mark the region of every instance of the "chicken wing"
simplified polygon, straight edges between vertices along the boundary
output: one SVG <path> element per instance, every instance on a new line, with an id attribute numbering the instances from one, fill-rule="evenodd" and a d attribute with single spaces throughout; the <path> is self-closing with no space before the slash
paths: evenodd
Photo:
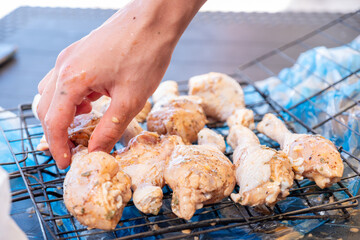
<path id="1" fill-rule="evenodd" d="M 249 129 L 241 125 L 236 125 L 231 128 L 228 138 L 231 140 L 233 146 L 236 145 L 235 151 L 233 155 L 233 161 L 235 165 L 236 177 L 236 181 L 240 188 L 240 192 L 237 194 L 230 194 L 234 202 L 238 202 L 243 205 L 252 206 L 256 206 L 265 204 L 272 207 L 275 203 L 289 195 L 289 190 L 293 183 L 294 175 L 292 171 L 290 161 L 285 153 L 261 145 L 255 134 Z"/>
<path id="2" fill-rule="evenodd" d="M 164 174 L 166 183 L 172 188 L 173 192 L 171 207 L 174 213 L 179 217 L 188 220 L 192 217 L 196 210 L 202 208 L 204 204 L 209 204 L 217 202 L 230 195 L 235 185 L 235 178 L 233 165 L 218 149 L 211 146 L 203 145 L 177 145 L 174 150 L 169 161 L 167 163 Z"/>
<path id="3" fill-rule="evenodd" d="M 263 119 L 258 125 L 257 129 L 272 139 L 280 143 L 282 149 L 290 158 L 295 175 L 297 179 L 302 179 L 304 176 L 316 182 L 317 185 L 321 188 L 328 187 L 340 180 L 343 174 L 344 166 L 340 155 L 334 144 L 330 141 L 319 135 L 295 134 L 290 132 L 282 121 L 272 114 L 266 114 Z"/>
<path id="4" fill-rule="evenodd" d="M 119 166 L 115 158 L 108 154 L 103 152 L 94 152 L 88 153 L 87 148 L 79 146 L 74 150 L 77 151 L 73 155 L 70 169 L 67 173 L 64 182 L 64 201 L 67 209 L 80 223 L 91 228 L 96 228 L 108 230 L 115 228 L 121 217 L 123 210 L 127 203 L 131 198 L 131 184 L 130 177 L 120 170 Z"/>
<path id="5" fill-rule="evenodd" d="M 223 136 L 208 128 L 203 128 L 198 134 L 198 144 L 201 145 L 208 145 L 213 146 L 217 148 L 223 153 L 224 153 L 226 149 L 226 145 Z"/>
<path id="6" fill-rule="evenodd" d="M 163 195 L 162 188 L 165 185 L 164 180 L 164 171 L 165 163 L 172 153 L 175 146 L 179 144 L 183 144 L 181 138 L 177 136 L 159 136 L 158 134 L 145 131 L 132 139 L 127 147 L 115 153 L 117 162 L 119 163 L 121 169 L 130 176 L 132 181 L 133 199 L 135 206 L 142 212 L 147 214 L 149 213 L 157 215 L 162 205 L 162 199 Z"/>
<path id="7" fill-rule="evenodd" d="M 162 102 L 162 104 L 154 107 L 148 116 L 147 121 L 147 128 L 149 131 L 156 132 L 159 134 L 176 135 L 180 136 L 185 144 L 191 144 L 197 140 L 197 134 L 205 125 L 207 121 L 203 110 L 199 103 L 198 104 L 199 99 L 194 97 L 186 96 L 179 96 L 181 97 L 176 97 L 167 101 Z"/>
<path id="8" fill-rule="evenodd" d="M 243 91 L 240 85 L 236 80 L 232 78 L 227 75 L 220 73 L 211 72 L 207 74 L 195 76 L 189 79 L 189 95 L 193 95 L 201 97 L 203 101 L 202 105 L 205 112 L 207 116 L 220 121 L 224 121 L 234 113 L 236 109 L 240 109 L 245 107 Z"/>

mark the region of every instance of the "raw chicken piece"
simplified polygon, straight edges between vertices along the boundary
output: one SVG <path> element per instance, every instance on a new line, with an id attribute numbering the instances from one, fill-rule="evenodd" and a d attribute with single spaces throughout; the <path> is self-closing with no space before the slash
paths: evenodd
<path id="1" fill-rule="evenodd" d="M 102 116 L 96 111 L 90 112 L 92 113 L 79 115 L 75 117 L 73 122 L 68 129 L 69 138 L 76 146 L 79 145 L 88 146 L 88 142 L 90 138 L 92 133 L 99 122 Z M 134 118 L 129 124 L 125 130 L 120 140 L 121 143 L 125 146 L 127 145 L 130 139 L 143 131 L 141 127 Z M 43 135 L 37 148 L 38 151 L 45 151 L 49 150 L 49 146 L 45 139 L 45 135 Z"/>
<path id="2" fill-rule="evenodd" d="M 40 94 L 36 94 L 34 97 L 32 104 L 32 111 L 35 117 L 35 118 L 39 120 L 39 118 L 37 114 L 37 108 L 41 98 L 41 95 Z"/>
<path id="3" fill-rule="evenodd" d="M 201 99 L 188 96 L 181 96 L 175 98 L 168 101 L 164 101 L 159 107 L 154 106 L 147 118 L 147 129 L 153 132 L 157 132 L 158 134 L 177 135 L 181 137 L 185 144 L 191 144 L 197 140 L 197 133 L 205 126 L 206 122 L 206 117 L 202 108 L 198 102 Z"/>
<path id="4" fill-rule="evenodd" d="M 95 111 L 101 114 L 101 115 L 105 114 L 106 111 L 110 105 L 111 101 L 111 98 L 104 95 L 97 100 L 91 103 L 92 107 L 92 111 Z M 151 103 L 147 100 L 142 110 L 138 113 L 136 117 L 135 117 L 138 122 L 144 122 L 147 116 L 151 109 Z"/>
<path id="5" fill-rule="evenodd" d="M 129 124 L 125 130 L 120 140 L 120 142 L 123 146 L 127 146 L 130 140 L 134 137 L 141 133 L 143 130 L 142 128 L 136 120 L 137 119 L 133 119 Z"/>
<path id="6" fill-rule="evenodd" d="M 133 199 L 135 206 L 142 212 L 147 214 L 149 213 L 157 215 L 162 205 L 162 200 L 163 196 L 162 187 L 165 185 L 164 180 L 164 171 L 165 163 L 170 156 L 175 146 L 179 144 L 183 144 L 181 138 L 177 136 L 159 136 L 158 134 L 145 131 L 132 139 L 127 147 L 115 153 L 116 157 L 121 169 L 130 176 L 132 181 Z"/>
<path id="7" fill-rule="evenodd" d="M 95 111 L 101 114 L 102 115 L 104 114 L 110 105 L 111 101 L 111 98 L 107 96 L 104 95 L 97 100 L 93 102 L 91 102 L 92 110 L 93 111 Z"/>
<path id="8" fill-rule="evenodd" d="M 140 122 L 141 123 L 145 121 L 147 116 L 151 110 L 151 103 L 147 100 L 142 110 L 136 115 L 135 120 L 136 118 L 137 122 Z"/>
<path id="9" fill-rule="evenodd" d="M 282 149 L 290 158 L 296 179 L 301 179 L 305 177 L 315 181 L 320 188 L 326 188 L 339 181 L 343 174 L 344 166 L 340 155 L 334 144 L 330 141 L 319 135 L 295 134 L 290 132 L 282 121 L 272 114 L 266 114 L 263 119 L 258 125 L 257 129 L 272 139 L 280 143 Z"/>
<path id="10" fill-rule="evenodd" d="M 202 105 L 207 116 L 220 121 L 224 121 L 234 113 L 236 109 L 240 109 L 245 107 L 243 91 L 240 85 L 236 80 L 232 78 L 227 75 L 220 73 L 210 72 L 210 73 L 202 75 L 195 76 L 189 79 L 189 95 L 193 95 L 201 97 L 203 101 Z"/>
<path id="11" fill-rule="evenodd" d="M 229 127 L 230 128 L 235 125 L 240 125 L 250 128 L 248 129 L 253 129 L 255 128 L 254 119 L 254 115 L 253 111 L 249 109 L 244 108 L 242 109 L 237 109 L 226 121 Z"/>
<path id="12" fill-rule="evenodd" d="M 235 184 L 234 166 L 218 149 L 211 146 L 203 145 L 177 145 L 174 150 L 169 161 L 167 163 L 164 174 L 166 183 L 172 188 L 173 192 L 171 207 L 174 213 L 179 217 L 188 220 L 192 217 L 196 210 L 202 208 L 204 204 L 209 204 L 217 202 L 230 195 L 234 188 Z"/>
<path id="13" fill-rule="evenodd" d="M 121 217 L 123 210 L 127 203 L 131 198 L 131 181 L 129 176 L 120 170 L 119 166 L 114 157 L 104 152 L 96 152 L 88 153 L 87 148 L 79 146 L 74 150 L 77 151 L 73 155 L 70 169 L 67 173 L 64 182 L 64 202 L 69 212 L 82 224 L 91 228 L 96 228 L 108 230 L 115 228 Z"/>
<path id="14" fill-rule="evenodd" d="M 40 140 L 40 143 L 37 145 L 36 150 L 39 151 L 47 151 L 49 150 L 49 146 L 46 140 L 46 139 L 44 134 Z"/>
<path id="15" fill-rule="evenodd" d="M 237 194 L 230 194 L 234 202 L 238 202 L 243 205 L 256 206 L 265 204 L 269 206 L 274 206 L 276 202 L 283 199 L 289 195 L 289 190 L 293 183 L 294 175 L 293 170 L 292 172 L 290 161 L 285 153 L 260 145 L 259 141 L 255 134 L 249 129 L 241 125 L 235 125 L 230 130 L 229 137 L 236 146 L 233 156 L 233 160 L 236 170 L 236 179 L 241 191 Z"/>
<path id="16" fill-rule="evenodd" d="M 102 116 L 101 114 L 95 111 L 93 111 L 87 114 L 82 114 L 75 117 L 73 122 L 68 129 L 69 138 L 76 146 L 78 145 L 82 145 L 86 147 L 88 146 L 88 142 L 90 138 L 92 133 L 99 122 Z"/>
<path id="17" fill-rule="evenodd" d="M 178 87 L 178 86 L 177 82 L 170 80 L 162 82 L 160 84 L 154 93 L 152 97 L 153 101 L 155 104 L 164 98 L 173 98 L 179 96 Z"/>
<path id="18" fill-rule="evenodd" d="M 76 146 L 79 145 L 88 146 L 88 142 L 90 138 L 92 133 L 99 122 L 101 118 L 101 114 L 95 111 L 89 112 L 91 113 L 79 115 L 75 117 L 73 122 L 68 129 L 68 132 L 69 138 Z M 39 151 L 45 151 L 49 150 L 49 146 L 46 140 L 45 135 L 41 138 L 39 145 L 35 148 Z"/>
<path id="19" fill-rule="evenodd" d="M 213 146 L 217 148 L 223 153 L 224 153 L 226 149 L 226 145 L 223 136 L 208 128 L 203 128 L 198 134 L 198 145 L 208 145 Z"/>

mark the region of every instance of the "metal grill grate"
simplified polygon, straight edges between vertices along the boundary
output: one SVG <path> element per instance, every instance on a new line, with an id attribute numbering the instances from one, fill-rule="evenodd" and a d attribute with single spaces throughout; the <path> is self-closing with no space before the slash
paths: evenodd
<path id="1" fill-rule="evenodd" d="M 191 221 L 187 221 L 177 218 L 171 211 L 170 205 L 171 197 L 171 191 L 168 187 L 164 187 L 164 201 L 163 206 L 158 216 L 145 215 L 136 210 L 131 201 L 125 209 L 122 218 L 115 231 L 89 230 L 79 224 L 67 211 L 63 203 L 62 192 L 62 185 L 66 172 L 58 169 L 53 159 L 35 149 L 42 135 L 42 128 L 31 112 L 31 106 L 27 104 L 11 110 L 16 116 L 7 117 L 0 120 L 16 119 L 20 121 L 20 128 L 0 129 L 1 133 L 5 137 L 14 160 L 0 165 L 12 165 L 16 164 L 19 170 L 9 174 L 11 178 L 22 178 L 25 183 L 24 189 L 13 191 L 13 201 L 18 201 L 29 197 L 35 206 L 35 211 L 40 223 L 44 238 L 67 239 L 78 239 L 85 237 L 96 239 L 102 237 L 128 239 L 155 236 L 177 239 L 189 238 L 212 232 L 229 229 L 241 229 L 246 232 L 266 230 L 276 227 L 279 220 L 328 219 L 350 217 L 347 208 L 358 206 L 358 195 L 352 194 L 347 185 L 349 180 L 360 177 L 360 173 L 355 166 L 360 160 L 355 153 L 347 151 L 338 145 L 346 169 L 350 172 L 341 181 L 330 188 L 321 190 L 313 183 L 306 180 L 295 182 L 290 195 L 287 199 L 277 204 L 273 210 L 268 209 L 270 214 L 264 215 L 253 209 L 236 204 L 229 198 L 225 199 L 221 202 L 207 206 L 197 211 Z M 292 109 L 301 108 L 304 103 L 312 103 L 312 98 L 323 94 L 330 89 L 340 90 L 340 84 L 353 75 L 360 76 L 360 69 L 354 72 L 349 70 L 347 77 L 343 78 L 299 102 L 289 108 L 285 108 L 265 92 L 260 91 L 254 83 L 255 81 L 276 75 L 277 71 L 285 67 L 293 65 L 298 54 L 314 47 L 310 42 L 330 46 L 343 45 L 360 33 L 359 25 L 360 11 L 344 16 L 301 38 L 269 53 L 243 66 L 232 76 L 238 79 L 242 86 L 251 85 L 254 90 L 246 92 L 247 96 L 252 94 L 261 96 L 262 100 L 247 106 L 256 113 L 255 119 L 257 123 L 263 118 L 259 108 L 266 106 L 273 112 L 282 118 L 290 129 L 295 132 L 297 126 L 302 126 L 304 132 L 317 134 L 319 128 L 330 121 L 335 121 L 348 130 L 353 131 L 359 137 L 359 133 L 339 121 L 337 117 L 360 105 L 359 100 L 349 98 L 352 103 L 334 114 L 325 113 L 326 119 L 312 126 L 306 124 L 292 113 Z M 207 126 L 226 136 L 228 132 L 227 127 L 220 123 L 214 123 Z M 278 149 L 278 145 L 260 133 L 256 132 L 262 143 Z M 179 81 L 179 89 L 186 93 L 187 81 Z M 333 35 L 339 30 L 344 31 L 351 31 L 353 35 L 345 37 L 341 34 Z M 232 151 L 228 146 L 226 154 L 231 160 Z M 267 63 L 279 63 L 268 67 Z M 297 203 L 290 205 L 285 205 L 289 202 Z"/>

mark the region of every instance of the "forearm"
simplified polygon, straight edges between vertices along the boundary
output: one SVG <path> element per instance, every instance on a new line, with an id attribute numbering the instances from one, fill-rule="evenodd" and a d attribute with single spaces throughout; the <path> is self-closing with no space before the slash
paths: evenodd
<path id="1" fill-rule="evenodd" d="M 106 25 L 115 25 L 120 28 L 132 26 L 136 29 L 141 28 L 148 33 L 150 38 L 154 38 L 167 40 L 175 45 L 197 12 L 206 1 L 207 0 L 135 0 L 127 6 L 116 13 L 103 24 Z M 126 14 L 127 19 L 122 18 Z"/>

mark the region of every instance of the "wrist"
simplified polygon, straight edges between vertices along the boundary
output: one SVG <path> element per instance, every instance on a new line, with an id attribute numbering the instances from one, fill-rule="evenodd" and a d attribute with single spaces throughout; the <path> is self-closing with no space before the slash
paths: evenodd
<path id="1" fill-rule="evenodd" d="M 207 0 L 137 0 L 132 2 L 124 8 L 118 11 L 114 16 L 109 19 L 106 23 L 111 22 L 111 23 L 121 27 L 125 26 L 133 28 L 135 33 L 140 28 L 142 32 L 147 33 L 150 38 L 156 37 L 158 39 L 162 39 L 167 40 L 175 45 L 193 18 L 200 8 Z"/>

